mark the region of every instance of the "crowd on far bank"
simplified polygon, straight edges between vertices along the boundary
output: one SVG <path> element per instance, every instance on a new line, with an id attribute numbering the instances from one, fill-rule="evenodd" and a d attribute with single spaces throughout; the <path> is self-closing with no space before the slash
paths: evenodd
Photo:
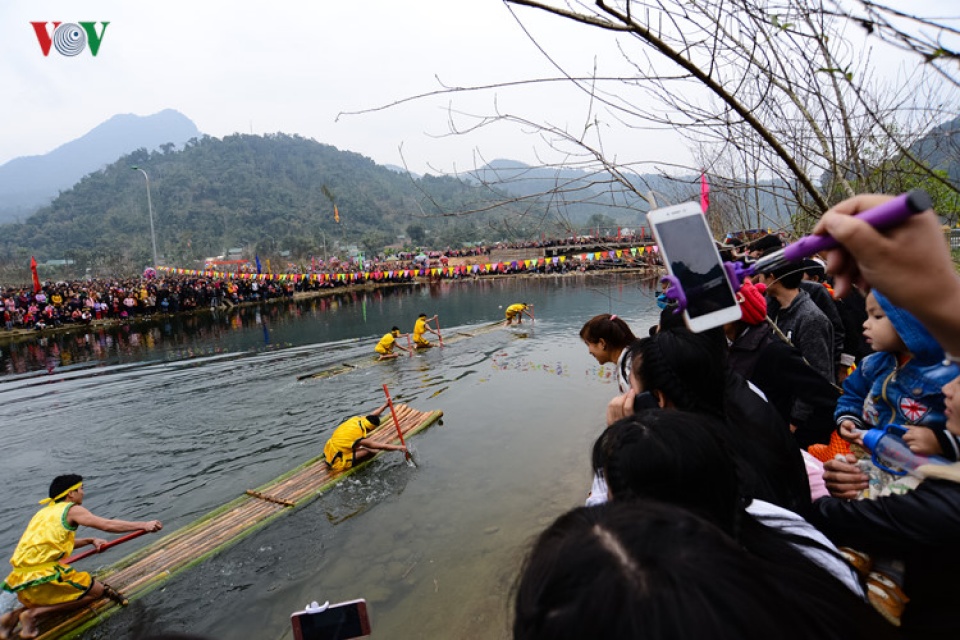
<path id="1" fill-rule="evenodd" d="M 393 270 L 357 272 L 348 264 L 335 270 L 311 271 L 301 274 L 251 274 L 174 270 L 133 278 L 41 283 L 39 290 L 31 285 L 0 288 L 0 310 L 4 330 L 36 330 L 108 320 L 126 321 L 158 314 L 188 313 L 200 309 L 229 307 L 234 305 L 293 297 L 294 293 L 309 292 L 367 284 L 409 284 L 423 277 L 433 281 L 439 279 L 481 278 L 499 275 L 554 275 L 589 272 L 618 267 L 640 267 L 659 264 L 659 255 L 649 252 L 645 255 L 631 255 L 565 259 L 541 259 L 527 264 L 523 261 L 495 264 L 489 269 L 474 269 L 462 266 L 447 269 Z"/>

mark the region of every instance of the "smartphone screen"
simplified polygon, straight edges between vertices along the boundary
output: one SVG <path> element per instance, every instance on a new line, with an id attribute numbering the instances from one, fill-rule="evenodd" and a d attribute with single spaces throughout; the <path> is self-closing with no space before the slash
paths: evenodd
<path id="1" fill-rule="evenodd" d="M 324 611 L 315 613 L 303 611 L 295 613 L 291 616 L 295 640 L 344 640 L 367 637 L 370 632 L 370 626 L 364 599 L 331 605 Z"/>
<path id="2" fill-rule="evenodd" d="M 654 228 L 661 251 L 671 273 L 679 280 L 687 300 L 686 313 L 691 330 L 699 331 L 741 318 L 740 311 L 706 222 L 697 205 L 688 203 L 649 213 L 649 218 Z"/>

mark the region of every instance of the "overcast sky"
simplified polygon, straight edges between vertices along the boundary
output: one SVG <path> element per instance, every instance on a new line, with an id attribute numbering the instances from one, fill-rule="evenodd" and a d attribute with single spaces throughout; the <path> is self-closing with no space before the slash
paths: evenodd
<path id="1" fill-rule="evenodd" d="M 372 108 L 447 85 L 464 87 L 558 75 L 500 0 L 372 0 L 349 2 L 286 0 L 169 0 L 162 2 L 103 0 L 3 0 L 0 21 L 0 164 L 18 156 L 41 154 L 83 134 L 118 112 L 146 115 L 171 107 L 191 118 L 202 132 L 218 137 L 234 133 L 292 132 L 368 156 L 383 165 L 404 163 L 417 173 L 468 170 L 499 157 L 535 163 L 540 159 L 555 161 L 540 138 L 512 125 L 493 125 L 463 136 L 449 136 L 449 107 L 460 113 L 490 115 L 499 110 L 573 129 L 583 126 L 588 114 L 587 97 L 569 88 L 541 85 L 419 100 L 374 113 L 337 117 L 338 113 Z M 589 73 L 594 57 L 616 57 L 608 35 L 520 7 L 524 26 L 571 72 Z M 109 21 L 97 57 L 86 50 L 74 57 L 42 53 L 30 21 Z M 608 154 L 634 158 L 642 148 L 648 157 L 667 163 L 690 163 L 690 154 L 673 132 L 609 131 L 606 140 Z M 455 118 L 461 127 L 472 121 L 462 115 Z"/>

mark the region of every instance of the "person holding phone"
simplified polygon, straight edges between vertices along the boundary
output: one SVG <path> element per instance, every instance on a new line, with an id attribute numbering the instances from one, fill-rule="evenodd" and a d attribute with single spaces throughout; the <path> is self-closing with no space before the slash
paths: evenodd
<path id="1" fill-rule="evenodd" d="M 380 426 L 381 421 L 380 416 L 389 405 L 385 403 L 366 416 L 354 416 L 342 422 L 334 431 L 324 446 L 324 454 L 326 462 L 333 470 L 338 471 L 348 469 L 373 456 L 379 450 L 408 452 L 405 446 L 378 442 L 369 438 L 369 434 Z"/>

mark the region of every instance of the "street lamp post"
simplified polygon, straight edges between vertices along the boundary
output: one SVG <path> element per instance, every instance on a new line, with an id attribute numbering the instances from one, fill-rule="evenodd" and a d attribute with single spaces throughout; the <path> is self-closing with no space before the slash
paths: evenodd
<path id="1" fill-rule="evenodd" d="M 152 246 L 153 266 L 155 272 L 157 268 L 157 253 L 155 232 L 152 208 L 152 202 L 151 198 L 149 177 L 145 170 L 136 166 L 132 166 L 131 170 L 139 171 L 144 175 L 146 182 L 146 186 L 148 202 L 148 212 L 150 224 Z"/>

